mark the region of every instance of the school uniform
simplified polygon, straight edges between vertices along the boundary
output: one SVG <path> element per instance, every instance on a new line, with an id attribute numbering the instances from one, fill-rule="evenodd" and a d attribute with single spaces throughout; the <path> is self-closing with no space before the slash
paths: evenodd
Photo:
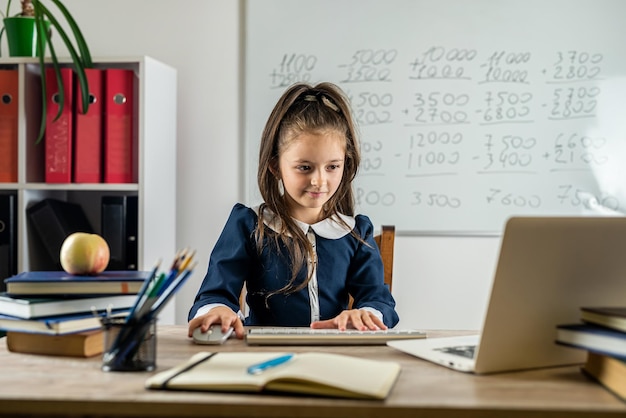
<path id="1" fill-rule="evenodd" d="M 189 313 L 189 320 L 215 306 L 222 305 L 229 306 L 234 312 L 239 312 L 239 296 L 245 281 L 247 288 L 247 300 L 250 310 L 249 316 L 244 319 L 244 325 L 267 326 L 309 326 L 312 321 L 332 319 L 348 307 L 348 292 L 354 297 L 353 308 L 364 308 L 373 312 L 390 328 L 396 325 L 399 319 L 395 309 L 395 302 L 383 279 L 383 265 L 378 248 L 373 238 L 373 226 L 369 218 L 363 215 L 352 217 L 341 215 L 343 219 L 367 244 L 356 239 L 344 225 L 330 218 L 312 225 L 297 221 L 315 249 L 317 260 L 309 260 L 298 274 L 297 283 L 303 283 L 312 268 L 314 275 L 309 284 L 297 292 L 288 294 L 281 293 L 267 297 L 268 293 L 284 287 L 292 276 L 287 249 L 282 245 L 277 253 L 272 234 L 278 230 L 278 225 L 272 224 L 272 217 L 265 213 L 266 235 L 262 253 L 258 254 L 254 230 L 258 221 L 258 209 L 235 204 L 225 226 L 211 254 L 208 270 Z"/>

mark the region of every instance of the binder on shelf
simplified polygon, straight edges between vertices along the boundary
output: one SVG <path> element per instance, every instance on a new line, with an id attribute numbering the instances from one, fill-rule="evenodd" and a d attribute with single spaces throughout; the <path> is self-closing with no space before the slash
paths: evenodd
<path id="1" fill-rule="evenodd" d="M 133 151 L 133 136 L 134 80 L 135 76 L 133 70 L 123 69 L 105 69 L 104 133 L 104 183 L 132 183 L 134 179 L 134 161 L 136 157 Z"/>
<path id="2" fill-rule="evenodd" d="M 90 106 L 86 114 L 82 114 L 82 98 L 80 85 L 76 82 L 76 105 L 74 109 L 74 135 L 73 170 L 73 181 L 77 183 L 102 183 L 102 161 L 103 131 L 102 127 L 103 109 L 102 101 L 103 97 L 103 70 L 97 69 L 85 69 L 89 87 Z"/>
<path id="3" fill-rule="evenodd" d="M 136 270 L 138 261 L 138 247 L 137 243 L 138 237 L 138 196 L 103 196 L 101 200 L 101 227 L 102 237 L 106 240 L 109 245 L 110 253 L 110 259 L 107 270 Z"/>
<path id="4" fill-rule="evenodd" d="M 52 68 L 48 68 L 46 72 L 46 83 L 47 89 L 46 102 L 47 106 L 46 115 L 45 148 L 45 182 L 50 183 L 71 183 L 72 149 L 72 137 L 73 127 L 72 123 L 73 109 L 73 73 L 71 68 L 61 68 L 61 76 L 64 86 L 64 105 L 62 113 L 57 117 L 60 106 L 59 84 L 57 82 L 56 76 Z"/>
<path id="5" fill-rule="evenodd" d="M 77 232 L 82 232 L 95 233 L 85 214 L 82 207 L 78 204 L 50 198 L 46 198 L 27 208 L 26 212 L 29 220 L 36 233 L 40 239 L 50 257 L 51 265 L 57 269 L 61 269 L 59 257 L 62 244 L 66 237 L 72 233 Z"/>
<path id="6" fill-rule="evenodd" d="M 18 121 L 18 71 L 15 69 L 2 69 L 0 72 L 0 183 L 6 182 L 8 183 L 17 182 L 17 157 Z"/>
<path id="7" fill-rule="evenodd" d="M 0 291 L 6 290 L 6 286 L 3 279 L 17 274 L 17 194 L 13 192 L 0 194 Z"/>

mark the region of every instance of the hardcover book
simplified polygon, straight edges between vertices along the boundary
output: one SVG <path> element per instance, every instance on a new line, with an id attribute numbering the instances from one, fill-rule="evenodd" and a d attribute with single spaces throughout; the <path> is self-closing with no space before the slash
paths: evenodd
<path id="1" fill-rule="evenodd" d="M 582 371 L 597 381 L 607 389 L 626 402 L 626 359 L 622 358 L 617 358 L 596 353 L 590 352 L 586 362 L 583 366 Z"/>
<path id="2" fill-rule="evenodd" d="M 583 307 L 581 310 L 581 318 L 583 321 L 607 327 L 621 331 L 626 333 L 626 307 Z"/>
<path id="3" fill-rule="evenodd" d="M 40 271 L 22 272 L 5 280 L 8 294 L 12 297 L 21 296 L 60 295 L 112 295 L 137 294 L 146 279 L 150 277 L 150 271 L 124 270 L 126 271 L 105 271 L 97 275 L 74 275 L 61 271 Z"/>
<path id="4" fill-rule="evenodd" d="M 53 316 L 40 318 L 26 319 L 4 315 L 0 315 L 0 330 L 9 331 L 25 332 L 45 334 L 58 335 L 89 331 L 102 328 L 101 318 L 103 314 L 97 315 L 93 313 L 82 313 L 80 314 Z M 129 310 L 118 310 L 110 313 L 114 316 L 126 316 Z"/>
<path id="5" fill-rule="evenodd" d="M 113 295 L 90 297 L 65 297 L 61 298 L 57 297 L 53 298 L 47 297 L 43 298 L 11 297 L 5 292 L 0 293 L 0 314 L 8 315 L 26 319 L 33 318 L 87 312 L 112 310 L 121 309 L 128 309 L 132 307 L 136 300 L 136 295 L 132 294 L 124 295 Z"/>
<path id="6" fill-rule="evenodd" d="M 557 327 L 557 333 L 556 342 L 565 345 L 607 355 L 622 357 L 626 357 L 626 333 L 599 326 L 588 324 L 572 324 L 568 325 L 561 325 Z"/>
<path id="7" fill-rule="evenodd" d="M 103 353 L 104 349 L 104 332 L 101 328 L 96 330 L 62 335 L 53 335 L 12 331 L 8 332 L 6 338 L 8 350 L 12 352 L 32 354 L 47 355 L 78 357 L 92 357 Z"/>
<path id="8" fill-rule="evenodd" d="M 394 362 L 373 360 L 338 354 L 314 352 L 300 353 L 294 354 L 289 361 L 255 374 L 249 372 L 250 365 L 266 363 L 285 355 L 287 353 L 259 352 L 200 352 L 193 356 L 188 361 L 173 368 L 152 376 L 145 382 L 148 389 L 211 391 L 232 392 L 278 392 L 346 398 L 369 399 L 385 399 L 391 390 L 400 372 L 400 365 Z"/>

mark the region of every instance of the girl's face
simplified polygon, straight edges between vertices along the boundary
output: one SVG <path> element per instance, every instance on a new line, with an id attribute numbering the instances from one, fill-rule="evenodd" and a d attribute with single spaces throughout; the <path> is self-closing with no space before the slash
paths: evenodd
<path id="1" fill-rule="evenodd" d="M 291 216 L 296 219 L 309 224 L 313 224 L 321 220 L 320 218 L 323 205 L 332 197 L 339 187 L 343 176 L 345 155 L 345 137 L 337 132 L 331 131 L 326 131 L 322 133 L 303 133 L 290 140 L 280 153 L 279 160 L 279 170 Z"/>

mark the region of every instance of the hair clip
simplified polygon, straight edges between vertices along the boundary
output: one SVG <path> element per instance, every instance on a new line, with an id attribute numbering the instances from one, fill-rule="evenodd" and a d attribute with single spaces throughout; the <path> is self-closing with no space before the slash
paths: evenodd
<path id="1" fill-rule="evenodd" d="M 339 112 L 339 110 L 338 106 L 334 104 L 331 100 L 324 95 L 322 95 L 321 98 L 322 103 L 331 109 L 336 112 Z"/>
<path id="2" fill-rule="evenodd" d="M 309 94 L 305 95 L 303 99 L 306 101 L 315 102 L 319 101 L 327 107 L 336 112 L 340 112 L 338 106 L 331 101 L 328 97 L 321 92 L 317 92 L 314 94 Z"/>

